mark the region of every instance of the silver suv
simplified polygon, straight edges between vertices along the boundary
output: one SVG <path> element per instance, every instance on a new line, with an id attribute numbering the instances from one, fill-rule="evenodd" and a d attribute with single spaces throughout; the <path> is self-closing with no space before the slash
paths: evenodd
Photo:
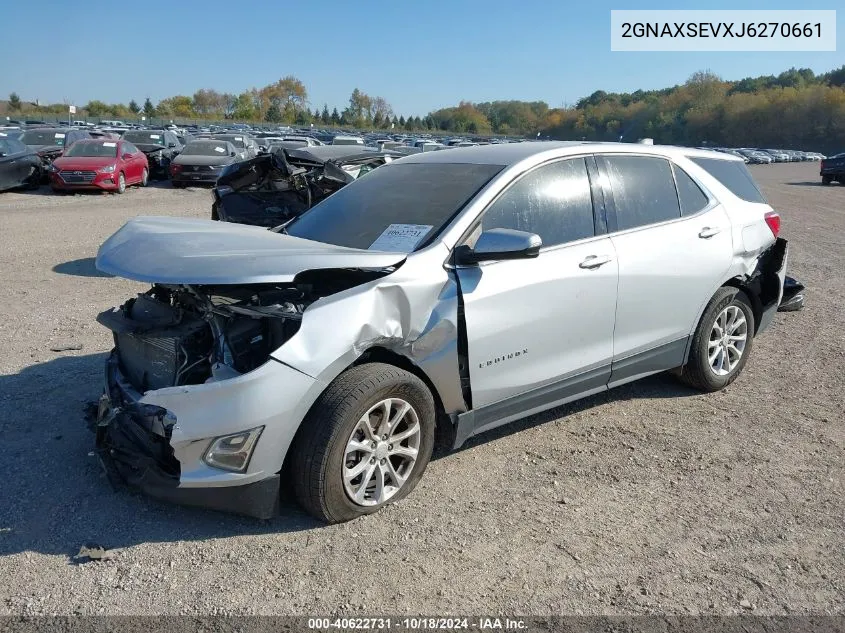
<path id="1" fill-rule="evenodd" d="M 765 201 L 741 159 L 726 154 L 661 146 L 535 142 L 483 146 L 411 155 L 380 168 L 335 193 L 287 225 L 272 230 L 194 219 L 138 218 L 129 222 L 101 246 L 96 265 L 104 272 L 152 284 L 152 289 L 97 317 L 114 332 L 115 347 L 107 362 L 107 383 L 97 417 L 97 445 L 111 476 L 162 498 L 267 518 L 277 510 L 281 479 L 290 481 L 300 503 L 314 516 L 332 523 L 371 513 L 411 492 L 425 472 L 437 432 L 456 448 L 472 436 L 510 421 L 659 372 L 673 369 L 683 381 L 702 391 L 717 391 L 734 381 L 748 360 L 755 336 L 770 324 L 782 295 L 788 246 L 778 235 L 780 220 Z"/>

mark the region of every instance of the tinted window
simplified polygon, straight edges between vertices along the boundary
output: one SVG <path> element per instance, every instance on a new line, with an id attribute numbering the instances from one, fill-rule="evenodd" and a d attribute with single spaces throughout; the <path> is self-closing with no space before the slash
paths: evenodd
<path id="1" fill-rule="evenodd" d="M 396 249 L 409 252 L 440 231 L 489 180 L 503 168 L 497 165 L 455 164 L 439 163 L 405 163 L 381 167 L 341 189 L 313 207 L 286 228 L 288 234 L 320 242 L 368 250 L 379 239 L 398 229 L 409 229 L 390 225 L 411 225 L 409 235 L 420 233 L 419 240 L 408 240 Z"/>
<path id="2" fill-rule="evenodd" d="M 765 199 L 753 180 L 744 163 L 739 161 L 693 157 L 689 157 L 691 161 L 703 168 L 736 196 L 745 201 L 759 203 L 766 203 Z"/>
<path id="3" fill-rule="evenodd" d="M 594 228 L 591 191 L 585 163 L 583 157 L 557 162 L 534 169 L 509 187 L 487 210 L 482 219 L 482 231 L 497 228 L 515 229 L 540 235 L 544 246 L 551 246 L 593 236 Z"/>
<path id="4" fill-rule="evenodd" d="M 21 143 L 15 139 L 4 137 L 0 137 L 0 154 L 7 155 L 21 153 L 27 151 L 27 148 Z"/>
<path id="5" fill-rule="evenodd" d="M 138 152 L 138 150 L 135 146 L 130 143 L 126 142 L 124 142 L 122 146 L 122 150 L 124 154 L 133 154 Z"/>
<path id="6" fill-rule="evenodd" d="M 666 159 L 651 157 L 608 155 L 603 157 L 606 167 L 616 209 L 617 230 L 624 230 L 674 219 L 680 217 L 680 207 L 670 165 Z"/>
<path id="7" fill-rule="evenodd" d="M 673 166 L 682 215 L 692 215 L 704 209 L 708 205 L 709 200 L 699 187 L 684 170 L 673 164 Z"/>

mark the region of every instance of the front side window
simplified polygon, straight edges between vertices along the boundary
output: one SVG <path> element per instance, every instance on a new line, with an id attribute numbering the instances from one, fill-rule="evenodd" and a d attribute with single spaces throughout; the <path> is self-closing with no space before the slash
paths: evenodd
<path id="1" fill-rule="evenodd" d="M 616 209 L 617 230 L 621 231 L 680 218 L 680 206 L 670 163 L 662 158 L 654 157 L 619 155 L 604 155 L 602 159 L 606 167 L 608 179 Z"/>
<path id="2" fill-rule="evenodd" d="M 589 179 L 584 158 L 573 158 L 541 166 L 529 172 L 509 187 L 485 212 L 482 218 L 482 231 L 498 228 L 514 229 L 536 234 L 541 237 L 543 246 L 552 246 L 594 236 L 593 208 Z"/>

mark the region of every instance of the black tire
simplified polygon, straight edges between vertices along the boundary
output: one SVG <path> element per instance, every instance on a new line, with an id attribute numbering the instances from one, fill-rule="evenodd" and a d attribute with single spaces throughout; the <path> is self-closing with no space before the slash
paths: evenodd
<path id="1" fill-rule="evenodd" d="M 400 500 L 412 491 L 422 476 L 430 460 L 435 436 L 436 410 L 432 395 L 424 382 L 409 372 L 388 364 L 372 363 L 354 367 L 341 374 L 319 397 L 304 420 L 291 448 L 292 462 L 291 466 L 294 494 L 304 509 L 314 517 L 327 523 L 338 523 L 376 512 L 385 505 Z M 421 432 L 417 460 L 407 480 L 389 500 L 378 505 L 364 506 L 354 503 L 347 494 L 342 479 L 346 445 L 360 418 L 375 404 L 387 397 L 401 397 L 417 411 Z"/>
<path id="2" fill-rule="evenodd" d="M 715 392 L 724 388 L 736 379 L 744 367 L 752 350 L 755 322 L 750 300 L 744 292 L 732 287 L 723 287 L 718 290 L 705 309 L 692 340 L 688 362 L 682 369 L 679 376 L 681 381 L 696 389 L 705 392 Z M 729 373 L 723 376 L 716 375 L 710 366 L 708 358 L 708 345 L 711 331 L 718 315 L 731 304 L 741 308 L 747 322 L 747 339 L 738 363 Z"/>
<path id="3" fill-rule="evenodd" d="M 184 183 L 176 181 L 171 181 L 172 187 L 177 188 L 184 188 Z"/>
<path id="4" fill-rule="evenodd" d="M 215 221 L 219 221 L 219 214 L 217 206 L 218 203 L 215 201 L 212 206 L 211 215 L 211 220 Z"/>
<path id="5" fill-rule="evenodd" d="M 825 185 L 829 185 L 832 181 L 832 177 L 830 176 L 822 176 L 822 184 Z"/>

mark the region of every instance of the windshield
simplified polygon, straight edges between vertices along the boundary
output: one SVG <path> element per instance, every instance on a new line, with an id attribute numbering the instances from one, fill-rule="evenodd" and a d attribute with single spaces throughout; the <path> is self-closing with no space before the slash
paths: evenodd
<path id="1" fill-rule="evenodd" d="M 498 165 L 431 163 L 400 163 L 379 168 L 328 197 L 287 226 L 285 232 L 290 235 L 340 246 L 362 249 L 411 252 L 426 239 L 438 233 L 470 199 L 503 168 Z"/>
<path id="2" fill-rule="evenodd" d="M 117 142 L 75 142 L 64 154 L 65 157 L 94 157 L 113 158 L 117 156 Z"/>
<path id="3" fill-rule="evenodd" d="M 152 144 L 165 146 L 163 133 L 157 132 L 130 131 L 123 134 L 124 140 L 137 144 Z"/>
<path id="4" fill-rule="evenodd" d="M 65 141 L 66 134 L 63 132 L 58 132 L 54 130 L 31 130 L 23 133 L 20 139 L 26 145 L 38 146 L 51 145 L 63 146 Z"/>
<path id="5" fill-rule="evenodd" d="M 200 142 L 192 142 L 187 145 L 182 152 L 182 155 L 227 156 L 228 154 L 227 143 L 210 141 L 202 141 Z"/>

